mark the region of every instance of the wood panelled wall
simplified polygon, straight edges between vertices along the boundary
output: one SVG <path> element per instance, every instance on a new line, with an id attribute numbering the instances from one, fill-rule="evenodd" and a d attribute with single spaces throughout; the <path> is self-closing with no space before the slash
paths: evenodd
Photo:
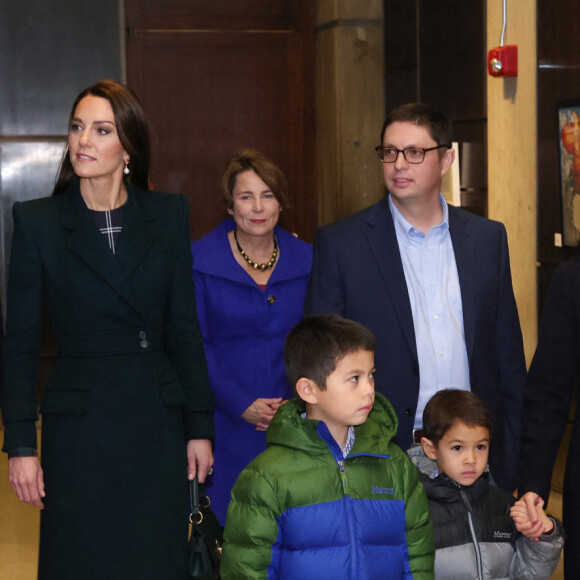
<path id="1" fill-rule="evenodd" d="M 196 239 L 207 233 L 227 216 L 219 189 L 219 182 L 228 160 L 243 147 L 256 148 L 271 158 L 281 167 L 289 181 L 292 208 L 281 215 L 281 224 L 304 239 L 312 241 L 317 224 L 317 210 L 314 186 L 314 157 L 313 20 L 312 3 L 308 0 L 196 0 L 125 0 L 127 71 L 128 84 L 137 92 L 152 123 L 155 137 L 151 178 L 155 188 L 187 194 L 191 207 L 191 235 Z"/>

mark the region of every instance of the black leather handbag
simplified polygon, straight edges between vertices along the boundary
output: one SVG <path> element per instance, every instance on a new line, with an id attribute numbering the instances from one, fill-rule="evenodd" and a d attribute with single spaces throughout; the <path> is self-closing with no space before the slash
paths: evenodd
<path id="1" fill-rule="evenodd" d="M 206 494 L 204 485 L 199 483 L 197 477 L 190 482 L 190 513 L 189 520 L 191 525 L 188 545 L 189 553 L 189 575 L 191 580 L 218 580 L 220 576 L 220 564 L 223 540 L 222 529 L 216 516 L 210 506 L 210 499 Z"/>

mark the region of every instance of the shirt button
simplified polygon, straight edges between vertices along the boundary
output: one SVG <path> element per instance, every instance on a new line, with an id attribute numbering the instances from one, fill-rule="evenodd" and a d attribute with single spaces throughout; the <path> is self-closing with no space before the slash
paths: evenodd
<path id="1" fill-rule="evenodd" d="M 144 340 L 145 339 L 147 338 L 147 334 L 146 332 L 142 330 L 139 334 L 140 339 Z"/>
<path id="2" fill-rule="evenodd" d="M 269 296 L 268 296 L 267 300 L 269 304 L 275 304 L 276 300 L 275 296 L 271 295 Z"/>
<path id="3" fill-rule="evenodd" d="M 436 313 L 434 316 L 433 314 L 433 319 L 436 320 L 440 319 L 439 318 L 439 317 Z"/>
<path id="4" fill-rule="evenodd" d="M 148 342 L 147 340 L 142 340 L 140 343 L 140 345 L 142 349 L 146 349 L 147 348 L 149 343 Z"/>

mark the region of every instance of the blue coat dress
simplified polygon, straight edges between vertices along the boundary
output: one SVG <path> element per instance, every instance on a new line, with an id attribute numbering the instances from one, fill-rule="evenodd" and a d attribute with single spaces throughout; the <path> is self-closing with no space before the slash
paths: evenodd
<path id="1" fill-rule="evenodd" d="M 312 263 L 312 246 L 277 226 L 275 231 L 280 249 L 280 257 L 264 292 L 239 265 L 232 254 L 227 235 L 235 226 L 234 220 L 226 220 L 209 234 L 192 244 L 193 266 L 198 314 L 207 357 L 211 386 L 216 396 L 215 425 L 215 472 L 208 490 L 214 509 L 223 526 L 232 487 L 243 468 L 265 448 L 265 434 L 243 419 L 241 415 L 257 398 L 292 397 L 292 391 L 286 379 L 283 358 L 283 347 L 287 333 L 302 317 L 307 284 Z"/>

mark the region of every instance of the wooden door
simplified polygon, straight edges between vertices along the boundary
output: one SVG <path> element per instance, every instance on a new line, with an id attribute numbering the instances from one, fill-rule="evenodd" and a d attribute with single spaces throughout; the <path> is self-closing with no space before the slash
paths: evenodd
<path id="1" fill-rule="evenodd" d="M 317 224 L 314 170 L 313 19 L 310 0 L 125 0 L 127 82 L 140 97 L 154 129 L 152 180 L 154 188 L 187 194 L 191 205 L 191 236 L 196 239 L 207 233 L 227 216 L 219 189 L 221 175 L 229 158 L 243 147 L 254 147 L 274 160 L 288 177 L 293 208 L 282 214 L 281 225 L 308 241 L 312 240 Z"/>

